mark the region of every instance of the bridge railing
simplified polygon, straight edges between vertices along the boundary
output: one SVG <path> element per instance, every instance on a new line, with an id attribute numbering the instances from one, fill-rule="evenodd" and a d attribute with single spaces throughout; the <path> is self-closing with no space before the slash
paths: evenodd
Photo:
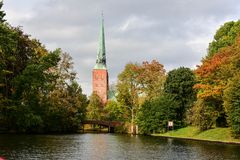
<path id="1" fill-rule="evenodd" d="M 83 124 L 96 124 L 109 127 L 114 127 L 123 125 L 123 122 L 117 121 L 111 121 L 97 120 L 86 120 L 81 123 Z"/>

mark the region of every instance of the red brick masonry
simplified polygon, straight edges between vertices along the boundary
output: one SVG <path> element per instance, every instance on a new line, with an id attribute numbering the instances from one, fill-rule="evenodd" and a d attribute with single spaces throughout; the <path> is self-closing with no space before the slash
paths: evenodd
<path id="1" fill-rule="evenodd" d="M 108 92 L 108 74 L 107 70 L 103 69 L 93 69 L 92 74 L 92 80 L 93 92 L 95 91 L 101 99 L 104 104 L 107 102 L 108 96 L 107 98 Z"/>

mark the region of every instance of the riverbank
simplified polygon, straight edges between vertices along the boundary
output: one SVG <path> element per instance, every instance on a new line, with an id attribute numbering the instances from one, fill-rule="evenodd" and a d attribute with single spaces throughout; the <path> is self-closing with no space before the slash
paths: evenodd
<path id="1" fill-rule="evenodd" d="M 200 132 L 199 131 L 196 127 L 194 127 L 190 126 L 192 127 L 187 127 L 161 134 L 152 134 L 152 136 L 170 137 L 175 138 L 188 139 L 193 140 L 197 140 L 213 142 L 225 143 L 229 143 L 240 144 L 240 139 L 236 139 L 232 137 L 231 138 L 231 133 L 230 128 L 218 128 L 210 129 L 206 131 Z"/>

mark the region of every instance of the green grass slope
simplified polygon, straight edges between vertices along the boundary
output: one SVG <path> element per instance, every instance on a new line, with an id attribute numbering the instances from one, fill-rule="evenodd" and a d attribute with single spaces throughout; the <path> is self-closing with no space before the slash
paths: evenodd
<path id="1" fill-rule="evenodd" d="M 190 126 L 188 127 L 182 128 L 177 130 L 166 132 L 168 133 L 158 134 L 151 134 L 154 136 L 160 136 L 171 137 L 184 138 L 200 140 L 214 141 L 230 143 L 240 143 L 240 139 L 233 139 L 235 138 L 231 137 L 231 133 L 230 128 L 216 128 L 201 132 L 195 127 Z"/>

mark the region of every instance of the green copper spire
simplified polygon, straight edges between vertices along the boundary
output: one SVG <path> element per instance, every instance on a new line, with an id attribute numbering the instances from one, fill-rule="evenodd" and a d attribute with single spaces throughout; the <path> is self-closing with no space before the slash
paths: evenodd
<path id="1" fill-rule="evenodd" d="M 94 69 L 106 69 L 106 56 L 105 43 L 104 28 L 104 22 L 103 15 L 102 13 L 101 22 L 100 30 L 99 39 L 98 50 L 96 63 L 94 67 Z"/>

